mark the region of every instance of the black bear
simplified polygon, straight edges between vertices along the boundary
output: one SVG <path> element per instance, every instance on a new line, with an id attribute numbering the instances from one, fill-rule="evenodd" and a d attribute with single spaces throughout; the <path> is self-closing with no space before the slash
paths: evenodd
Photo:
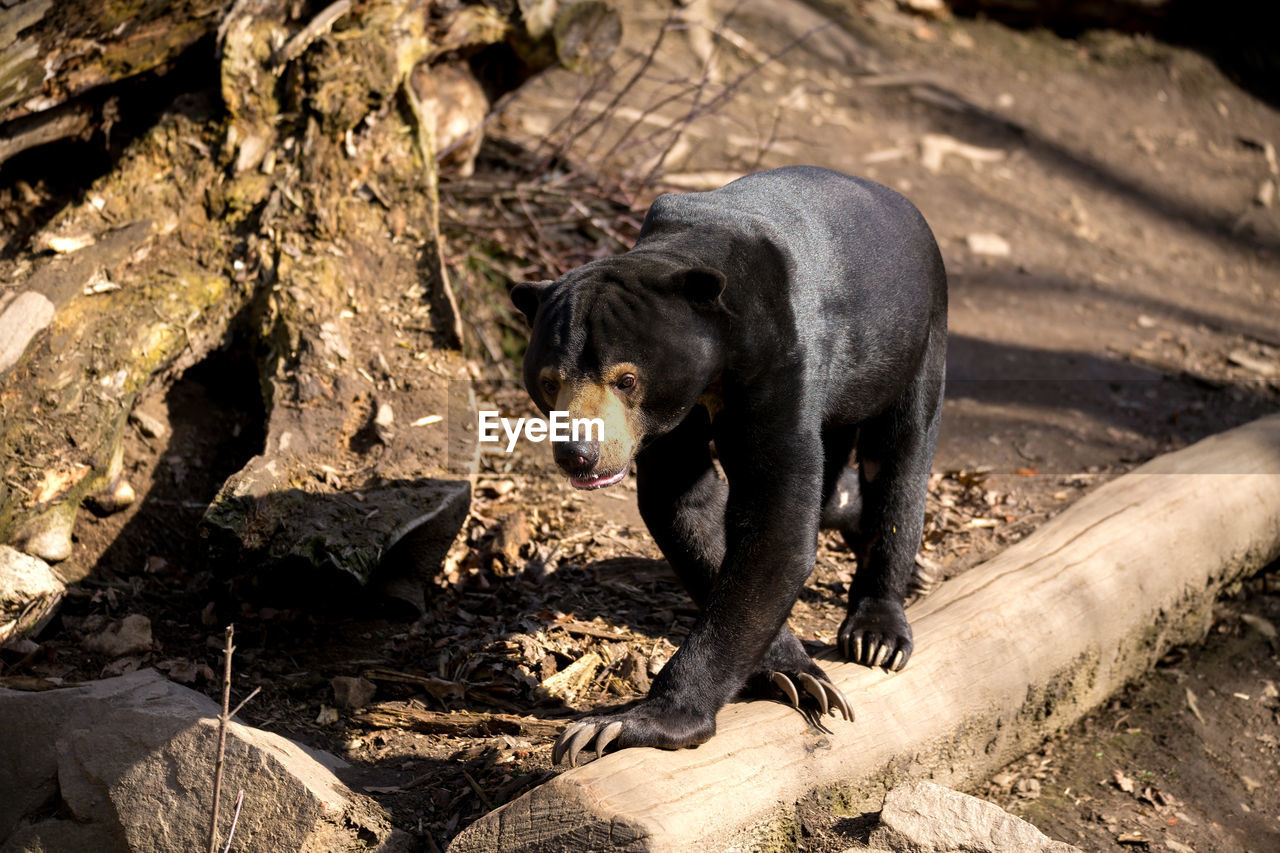
<path id="1" fill-rule="evenodd" d="M 574 764 L 583 747 L 696 746 L 714 735 L 716 711 L 740 693 L 773 690 L 853 719 L 848 703 L 784 623 L 815 561 L 819 526 L 839 529 L 857 557 L 857 568 L 838 642 L 844 657 L 864 665 L 901 670 L 914 647 L 903 604 L 922 534 L 926 488 L 939 425 L 946 345 L 946 277 L 937 244 L 919 211 L 901 195 L 877 183 L 814 167 L 788 167 L 747 176 L 712 192 L 662 195 L 652 205 L 631 251 L 592 262 L 554 281 L 520 283 L 510 294 L 533 328 L 524 364 L 524 383 L 539 409 L 604 420 L 601 440 L 556 442 L 553 456 L 578 489 L 614 485 L 636 466 L 639 510 L 653 537 L 701 610 L 688 638 L 653 682 L 648 699 L 624 713 L 579 720 L 559 738 L 552 758 Z M 713 441 L 727 484 L 716 473 L 710 448 Z"/>

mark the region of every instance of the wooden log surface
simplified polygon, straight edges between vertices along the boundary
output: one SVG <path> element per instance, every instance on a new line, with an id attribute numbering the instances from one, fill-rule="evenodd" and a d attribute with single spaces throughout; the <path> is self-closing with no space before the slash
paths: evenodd
<path id="1" fill-rule="evenodd" d="M 170 61 L 215 29 L 227 0 L 178 0 L 162 3 L 128 0 L 16 0 L 0 4 L 0 122 L 49 109 L 96 88 L 154 69 Z"/>
<path id="2" fill-rule="evenodd" d="M 893 676 L 825 658 L 824 667 L 855 705 L 856 723 L 829 718 L 825 730 L 813 728 L 785 705 L 769 702 L 734 704 L 720 713 L 717 736 L 697 749 L 669 752 L 650 749 L 626 749 L 563 774 L 478 820 L 452 842 L 451 853 L 535 850 L 719 850 L 785 838 L 798 801 L 814 797 L 835 811 L 853 814 L 878 809 L 888 786 L 905 779 L 931 779 L 952 787 L 970 786 L 1079 719 L 1127 682 L 1140 677 L 1173 645 L 1202 639 L 1210 624 L 1213 601 L 1220 592 L 1280 556 L 1280 415 L 1272 415 L 1157 459 L 1097 489 L 1022 542 L 949 582 L 910 610 L 917 650 L 906 670 Z"/>

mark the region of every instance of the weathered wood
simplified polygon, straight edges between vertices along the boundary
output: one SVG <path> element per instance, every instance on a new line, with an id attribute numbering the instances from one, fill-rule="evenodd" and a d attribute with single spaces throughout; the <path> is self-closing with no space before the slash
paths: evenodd
<path id="1" fill-rule="evenodd" d="M 65 587 L 42 560 L 20 552 L 6 545 L 0 545 L 0 643 L 38 631 L 46 624 L 65 593 Z"/>
<path id="2" fill-rule="evenodd" d="M 308 7 L 283 0 L 183 0 L 175 3 L 26 0 L 0 5 L 0 124 L 0 153 L 82 128 L 88 91 L 167 62 L 200 37 L 215 36 L 221 100 L 193 96 L 132 144 L 114 169 L 32 241 L 36 254 L 0 271 L 0 540 L 53 563 L 70 555 L 76 511 L 88 497 L 109 511 L 132 500 L 132 488 L 121 480 L 123 428 L 138 393 L 197 362 L 235 331 L 258 358 L 269 420 L 264 451 L 226 482 L 204 519 L 218 558 L 240 571 L 292 567 L 315 579 L 327 573 L 369 584 L 378 566 L 383 589 L 416 605 L 467 512 L 474 443 L 449 425 L 471 411 L 459 319 L 439 246 L 434 141 L 407 80 L 418 63 L 472 53 L 499 39 L 531 40 L 515 6 L 459 5 L 438 17 L 427 0 L 369 0 L 315 5 L 311 19 L 293 18 Z M 542 3 L 556 21 L 563 2 Z"/>
<path id="3" fill-rule="evenodd" d="M 62 104 L 88 91 L 162 66 L 214 31 L 227 0 L 176 0 L 162 4 L 145 0 L 20 0 L 0 5 L 0 123 Z"/>
<path id="4" fill-rule="evenodd" d="M 318 581 L 317 573 L 335 570 L 363 584 L 408 530 L 429 541 L 414 557 L 434 570 L 470 506 L 466 471 L 448 468 L 446 423 L 414 427 L 420 419 L 448 414 L 450 382 L 467 376 L 453 335 L 456 322 L 431 298 L 446 282 L 436 235 L 434 157 L 415 140 L 415 121 L 398 104 L 410 71 L 428 52 L 425 2 L 388 0 L 365 4 L 334 3 L 286 40 L 283 25 L 258 11 L 228 21 L 223 49 L 223 91 L 230 115 L 234 205 L 255 211 L 247 254 L 259 264 L 265 288 L 257 306 L 256 327 L 266 348 L 261 363 L 268 414 L 265 449 L 226 483 L 204 518 L 218 551 L 248 569 L 287 565 Z M 402 597 L 421 605 L 421 576 L 416 588 L 395 588 Z M 291 57 L 298 72 L 274 76 Z M 286 115 L 289 104 L 302 106 L 301 114 Z"/>
<path id="5" fill-rule="evenodd" d="M 217 180 L 217 169 L 204 152 L 214 139 L 190 114 L 168 117 L 130 147 L 114 171 L 89 188 L 84 202 L 61 213 L 36 243 L 60 250 L 54 257 L 37 257 L 25 276 L 10 276 L 18 288 L 0 308 L 0 326 L 13 334 L 5 343 L 0 383 L 0 540 L 50 562 L 69 556 L 76 508 L 88 497 L 121 489 L 121 441 L 128 413 L 140 389 L 163 374 L 193 363 L 223 339 L 229 320 L 247 303 L 248 291 L 230 278 L 229 244 L 212 239 L 218 230 L 203 200 L 204 191 Z"/>
<path id="6" fill-rule="evenodd" d="M 466 514 L 477 446 L 449 424 L 472 410 L 460 348 L 463 328 L 439 246 L 435 121 L 429 118 L 411 82 L 412 69 L 435 56 L 442 40 L 465 52 L 486 39 L 523 35 L 514 17 L 501 25 L 491 10 L 459 8 L 429 34 L 426 0 L 394 0 L 357 4 L 337 0 L 290 36 L 280 22 L 258 11 L 230 18 L 224 26 L 222 92 L 231 117 L 228 140 L 237 204 L 258 212 L 249 250 L 272 286 L 256 318 L 261 339 L 269 346 L 262 368 L 269 413 L 265 451 L 228 480 L 204 518 L 217 546 L 243 566 L 261 562 L 340 572 L 422 608 L 425 589 Z M 298 73 L 281 73 L 275 82 L 281 63 L 290 63 Z"/>
<path id="7" fill-rule="evenodd" d="M 674 752 L 630 748 L 569 771 L 477 821 L 456 838 L 450 851 L 589 850 L 717 850 L 780 834 L 802 798 L 824 797 L 830 808 L 852 814 L 877 808 L 887 787 L 899 780 L 928 778 L 956 788 L 974 784 L 1010 760 L 1069 726 L 1127 682 L 1142 676 L 1170 646 L 1203 638 L 1218 593 L 1280 556 L 1280 414 L 1213 437 L 1149 463 L 1088 495 L 1024 541 L 946 584 L 910 611 L 917 650 L 905 672 L 889 675 L 826 659 L 824 667 L 855 705 L 856 723 L 829 719 L 826 730 L 812 728 L 780 702 L 734 704 L 720 714 L 718 735 L 697 749 Z"/>
<path id="8" fill-rule="evenodd" d="M 354 722 L 374 728 L 398 728 L 430 733 L 475 736 L 506 734 L 516 734 L 532 737 L 553 737 L 559 734 L 566 723 L 542 720 L 537 718 L 501 713 L 481 713 L 465 711 L 443 712 L 432 711 L 415 704 L 404 702 L 383 702 L 352 716 Z"/>
<path id="9" fill-rule="evenodd" d="M 25 150 L 59 140 L 86 135 L 90 128 L 94 113 L 93 109 L 84 104 L 67 104 L 55 109 L 24 117 L 4 125 L 0 132 L 0 163 Z"/>

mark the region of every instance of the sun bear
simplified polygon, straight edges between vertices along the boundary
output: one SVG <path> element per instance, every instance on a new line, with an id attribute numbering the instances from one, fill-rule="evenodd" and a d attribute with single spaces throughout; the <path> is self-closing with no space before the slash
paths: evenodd
<path id="1" fill-rule="evenodd" d="M 554 458 L 577 489 L 607 488 L 636 469 L 639 510 L 653 537 L 701 610 L 688 638 L 653 682 L 647 699 L 624 713 L 583 719 L 565 730 L 552 755 L 575 763 L 582 748 L 693 747 L 714 735 L 717 710 L 741 693 L 779 692 L 793 702 L 853 717 L 849 705 L 785 623 L 815 562 L 819 526 L 839 529 L 858 560 L 837 645 L 847 660 L 901 670 L 914 648 L 903 605 L 922 534 L 926 489 L 939 426 L 946 348 L 946 275 L 936 241 L 920 213 L 903 196 L 877 183 L 814 167 L 790 167 L 750 175 L 711 192 L 662 195 L 651 205 L 634 248 L 618 256 L 596 260 L 552 281 L 520 283 L 510 296 L 532 324 L 523 380 L 537 407 L 604 421 L 600 440 L 556 442 Z M 725 479 L 715 470 L 712 443 Z"/>

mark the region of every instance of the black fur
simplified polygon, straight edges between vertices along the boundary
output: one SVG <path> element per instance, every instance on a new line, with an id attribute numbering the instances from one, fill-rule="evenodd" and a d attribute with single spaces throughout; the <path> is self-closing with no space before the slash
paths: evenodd
<path id="1" fill-rule="evenodd" d="M 551 406 L 536 384 L 546 366 L 590 377 L 621 361 L 638 365 L 644 395 L 635 414 L 644 429 L 636 454 L 640 514 L 702 611 L 687 640 L 653 683 L 648 700 L 625 714 L 600 720 L 598 729 L 621 720 L 616 746 L 692 746 L 712 737 L 717 709 L 747 688 L 767 689 L 772 672 L 826 678 L 784 623 L 814 562 L 819 524 L 840 529 L 859 560 L 839 641 L 846 656 L 866 664 L 902 667 L 912 650 L 912 636 L 902 608 L 922 532 L 926 487 L 941 413 L 946 335 L 946 275 L 934 238 L 918 211 L 897 192 L 868 181 L 813 167 L 791 167 L 749 176 L 712 192 L 662 196 L 654 202 L 632 251 L 578 268 L 557 281 L 518 285 L 511 295 L 534 327 L 525 363 L 526 385 L 544 410 Z M 712 464 L 712 440 L 729 483 L 721 481 Z M 709 390 L 719 402 L 700 406 Z M 855 451 L 860 468 L 846 467 Z"/>

